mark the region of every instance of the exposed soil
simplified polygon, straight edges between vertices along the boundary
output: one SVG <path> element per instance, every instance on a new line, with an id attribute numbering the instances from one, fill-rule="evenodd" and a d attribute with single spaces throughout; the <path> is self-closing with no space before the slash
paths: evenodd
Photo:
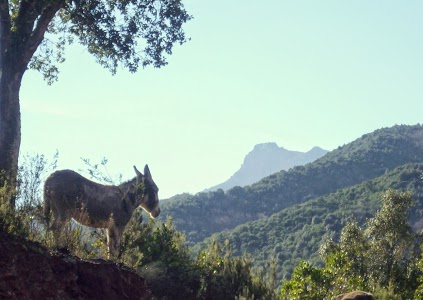
<path id="1" fill-rule="evenodd" d="M 151 299 L 151 294 L 147 287 L 144 279 L 140 277 L 129 269 L 108 261 L 100 260 L 94 260 L 86 261 L 73 256 L 62 253 L 51 253 L 39 244 L 27 241 L 21 241 L 10 235 L 0 231 L 0 299 L 119 299 Z"/>

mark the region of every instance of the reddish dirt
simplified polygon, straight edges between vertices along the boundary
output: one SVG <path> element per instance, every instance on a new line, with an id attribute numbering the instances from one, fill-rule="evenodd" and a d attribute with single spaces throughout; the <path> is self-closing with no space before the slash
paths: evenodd
<path id="1" fill-rule="evenodd" d="M 76 257 L 61 253 L 50 253 L 43 247 L 36 243 L 25 241 L 21 241 L 3 232 L 0 232 L 0 299 L 111 299 L 135 299 L 139 300 L 151 299 L 151 294 L 146 286 L 145 280 L 130 270 L 114 263 L 101 260 L 82 260 Z"/>

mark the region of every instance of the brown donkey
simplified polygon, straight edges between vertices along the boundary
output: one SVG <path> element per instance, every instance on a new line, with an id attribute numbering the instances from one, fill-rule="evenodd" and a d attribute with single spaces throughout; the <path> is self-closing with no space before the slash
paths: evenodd
<path id="1" fill-rule="evenodd" d="M 74 171 L 68 170 L 57 171 L 50 175 L 46 181 L 44 187 L 44 214 L 49 224 L 50 210 L 54 219 L 51 227 L 57 242 L 66 222 L 71 218 L 83 225 L 96 228 L 105 228 L 107 231 L 107 241 L 109 252 L 109 256 L 118 256 L 121 236 L 135 209 L 140 206 L 154 218 L 160 214 L 158 194 L 158 189 L 152 178 L 150 171 L 147 164 L 144 169 L 144 175 L 139 172 L 134 165 L 136 177 L 129 181 L 118 186 L 104 185 L 90 181 Z"/>

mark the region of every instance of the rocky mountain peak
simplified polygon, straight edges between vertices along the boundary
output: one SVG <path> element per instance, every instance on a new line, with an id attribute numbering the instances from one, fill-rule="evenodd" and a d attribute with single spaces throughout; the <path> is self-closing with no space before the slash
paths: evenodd
<path id="1" fill-rule="evenodd" d="M 309 152 L 291 151 L 279 146 L 274 142 L 268 142 L 255 145 L 252 151 L 247 154 L 239 170 L 226 181 L 207 190 L 208 191 L 213 191 L 219 189 L 227 190 L 235 186 L 245 186 L 256 182 L 265 177 L 282 170 L 287 170 L 295 166 L 302 165 L 312 162 L 329 152 L 319 147 L 313 147 Z"/>

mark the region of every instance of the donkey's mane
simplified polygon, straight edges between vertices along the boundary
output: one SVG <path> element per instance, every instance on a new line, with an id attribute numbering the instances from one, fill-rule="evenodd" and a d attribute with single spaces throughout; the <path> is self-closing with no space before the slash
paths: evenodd
<path id="1" fill-rule="evenodd" d="M 134 179 L 129 180 L 118 185 L 118 186 L 120 189 L 125 188 L 131 187 L 131 185 L 136 184 L 137 178 L 137 177 L 132 178 Z"/>

